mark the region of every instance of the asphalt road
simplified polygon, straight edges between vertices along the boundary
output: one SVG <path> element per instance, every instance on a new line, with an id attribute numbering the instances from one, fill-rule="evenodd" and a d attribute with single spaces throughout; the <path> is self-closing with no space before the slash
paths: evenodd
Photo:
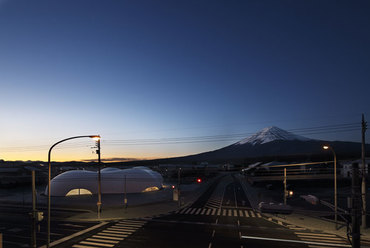
<path id="1" fill-rule="evenodd" d="M 231 248 L 260 247 L 349 247 L 346 240 L 335 235 L 318 232 L 313 232 L 297 226 L 274 222 L 265 218 L 253 210 L 247 197 L 242 187 L 237 179 L 230 175 L 224 177 L 210 186 L 208 190 L 193 204 L 168 215 L 152 219 L 128 220 L 113 222 L 106 226 L 73 239 L 59 246 L 60 247 L 90 248 L 95 247 L 123 247 L 127 248 L 168 247 L 200 247 L 204 248 L 225 247 Z"/>
<path id="2" fill-rule="evenodd" d="M 0 206 L 0 232 L 3 236 L 3 248 L 12 247 L 30 247 L 31 243 L 32 227 L 32 222 L 29 214 L 30 210 L 29 208 L 13 206 Z M 58 240 L 64 237 L 88 228 L 97 224 L 97 222 L 66 222 L 61 220 L 77 213 L 73 211 L 52 210 L 51 233 L 51 242 Z M 47 225 L 45 219 L 36 225 L 36 243 L 38 247 L 42 245 L 46 244 L 47 234 Z"/>

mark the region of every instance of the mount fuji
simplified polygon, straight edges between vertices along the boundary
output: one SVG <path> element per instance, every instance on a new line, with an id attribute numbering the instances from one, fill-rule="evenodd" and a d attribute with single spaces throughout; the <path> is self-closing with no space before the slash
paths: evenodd
<path id="1" fill-rule="evenodd" d="M 296 135 L 287 131 L 284 130 L 277 127 L 272 126 L 272 127 L 265 128 L 253 135 L 234 144 L 235 145 L 242 145 L 247 144 L 258 145 L 268 143 L 277 140 L 294 140 L 307 141 L 311 139 L 302 136 Z"/>
<path id="2" fill-rule="evenodd" d="M 333 141 L 316 140 L 297 135 L 279 128 L 277 127 L 269 127 L 263 129 L 255 134 L 228 146 L 216 150 L 183 157 L 177 159 L 186 162 L 193 161 L 239 161 L 247 159 L 274 157 L 288 157 L 292 156 L 297 157 L 302 157 L 306 159 L 313 156 L 325 156 L 329 154 L 322 149 L 323 144 L 332 146 L 335 150 L 336 154 L 342 157 L 359 157 L 361 152 L 361 144 L 355 142 Z M 370 146 L 366 145 L 366 151 L 370 151 Z"/>

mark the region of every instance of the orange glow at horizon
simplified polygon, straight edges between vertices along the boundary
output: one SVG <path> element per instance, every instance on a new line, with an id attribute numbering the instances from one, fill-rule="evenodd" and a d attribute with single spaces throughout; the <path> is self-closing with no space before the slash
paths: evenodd
<path id="1" fill-rule="evenodd" d="M 151 153 L 146 154 L 140 153 L 141 154 L 135 153 L 126 154 L 128 153 L 121 154 L 108 152 L 104 153 L 102 151 L 102 162 L 113 162 L 126 161 L 143 160 L 147 160 L 165 158 L 180 156 L 183 156 L 183 154 L 171 154 L 161 153 L 155 154 Z M 97 154 L 90 152 L 90 153 L 85 151 L 81 152 L 73 151 L 74 152 L 58 151 L 53 151 L 51 157 L 51 161 L 59 162 L 80 161 L 97 161 L 98 157 Z M 36 152 L 16 152 L 0 153 L 0 160 L 11 161 L 39 161 L 48 162 L 47 150 L 42 152 L 38 151 Z"/>

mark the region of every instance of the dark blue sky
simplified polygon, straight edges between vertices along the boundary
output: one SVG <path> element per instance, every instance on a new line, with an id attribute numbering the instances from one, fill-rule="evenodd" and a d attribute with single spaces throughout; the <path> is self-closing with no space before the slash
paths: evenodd
<path id="1" fill-rule="evenodd" d="M 58 139 L 77 134 L 98 133 L 108 140 L 197 136 L 254 132 L 267 126 L 274 125 L 288 129 L 357 122 L 362 112 L 369 117 L 370 63 L 370 1 L 260 1 L 60 1 L 2 0 L 0 4 L 0 81 L 2 94 L 0 108 L 2 115 L 3 147 L 49 144 Z M 108 156 L 139 156 L 148 157 L 186 154 L 214 149 L 231 142 L 221 143 L 183 144 L 169 147 L 163 146 L 139 148 L 112 147 Z M 359 133 L 344 133 L 312 136 L 312 138 L 349 140 L 359 140 Z M 12 157 L 0 153 L 0 157 Z"/>

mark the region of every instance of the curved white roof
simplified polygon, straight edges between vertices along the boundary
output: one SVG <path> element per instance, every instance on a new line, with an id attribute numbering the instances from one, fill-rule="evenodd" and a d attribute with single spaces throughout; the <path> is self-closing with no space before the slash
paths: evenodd
<path id="1" fill-rule="evenodd" d="M 149 189 L 159 189 L 162 187 L 163 179 L 161 175 L 157 172 L 153 171 L 146 167 L 141 166 L 139 167 L 135 167 L 128 169 L 121 169 L 109 167 L 101 170 L 101 190 L 102 194 L 113 193 L 136 193 L 143 192 Z M 98 172 L 79 170 L 73 170 L 62 173 L 51 180 L 51 196 L 66 196 L 71 190 L 78 189 L 83 189 L 87 190 L 93 194 L 98 194 Z M 44 194 L 48 193 L 47 186 Z"/>

